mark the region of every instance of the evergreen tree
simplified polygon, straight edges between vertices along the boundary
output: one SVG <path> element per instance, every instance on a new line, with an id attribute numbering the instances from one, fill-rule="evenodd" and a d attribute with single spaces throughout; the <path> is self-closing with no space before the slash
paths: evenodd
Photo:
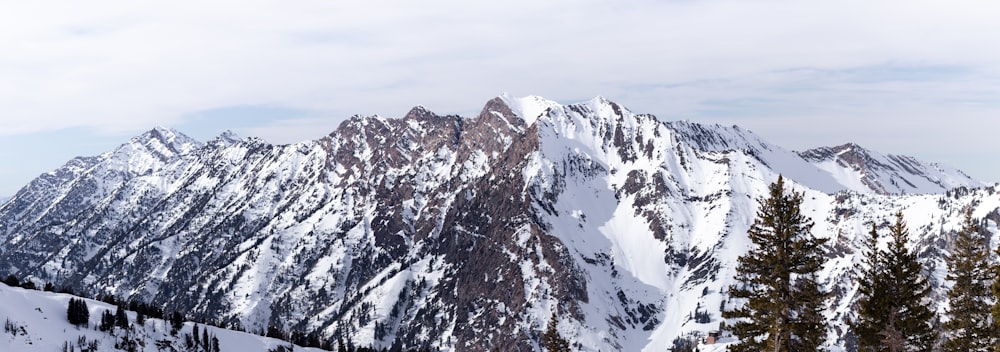
<path id="1" fill-rule="evenodd" d="M 267 337 L 273 338 L 281 340 L 287 340 L 287 335 L 284 331 L 277 327 L 273 326 L 269 326 L 265 335 Z"/>
<path id="2" fill-rule="evenodd" d="M 102 314 L 101 321 L 99 327 L 99 331 L 111 331 L 115 324 L 115 319 L 113 314 L 108 310 L 104 310 Z"/>
<path id="3" fill-rule="evenodd" d="M 79 326 L 87 326 L 89 322 L 89 310 L 84 299 L 71 298 L 67 310 L 67 317 L 70 323 Z"/>
<path id="4" fill-rule="evenodd" d="M 829 294 L 821 289 L 816 271 L 804 275 L 800 279 L 795 281 L 795 290 L 798 294 L 792 298 L 797 298 L 799 306 L 794 308 L 793 314 L 796 318 L 792 325 L 792 334 L 797 340 L 791 350 L 817 351 L 821 350 L 820 346 L 824 343 L 827 335 L 826 330 L 827 326 L 824 315 L 824 306 Z"/>
<path id="5" fill-rule="evenodd" d="M 114 318 L 114 325 L 123 329 L 128 329 L 129 323 L 124 307 L 120 304 L 116 306 Z"/>
<path id="6" fill-rule="evenodd" d="M 7 276 L 5 280 L 3 282 L 7 285 L 11 287 L 19 287 L 20 285 L 20 280 L 14 275 L 12 274 Z"/>
<path id="7" fill-rule="evenodd" d="M 207 350 L 210 346 L 210 341 L 209 337 L 208 330 L 206 327 L 202 332 L 202 337 L 201 344 L 202 348 L 206 349 Z"/>
<path id="8" fill-rule="evenodd" d="M 550 319 L 547 330 L 543 336 L 543 341 L 547 352 L 566 352 L 570 351 L 570 343 L 560 335 L 557 329 L 558 322 L 554 313 Z"/>
<path id="9" fill-rule="evenodd" d="M 199 328 L 197 324 L 198 323 L 194 323 L 192 329 L 192 334 L 194 338 L 194 344 L 197 346 L 199 343 L 198 337 L 200 336 L 199 333 Z"/>
<path id="10" fill-rule="evenodd" d="M 754 245 L 748 253 L 738 259 L 736 283 L 729 288 L 730 297 L 743 301 L 734 308 L 723 312 L 723 317 L 736 320 L 731 326 L 732 333 L 740 339 L 739 343 L 730 346 L 730 351 L 741 352 L 773 351 L 781 352 L 822 350 L 821 346 L 826 335 L 826 325 L 822 313 L 822 306 L 829 295 L 820 288 L 816 274 L 825 262 L 821 247 L 827 241 L 811 236 L 812 220 L 802 214 L 800 210 L 803 199 L 801 193 L 785 193 L 783 178 L 779 176 L 778 181 L 769 185 L 769 197 L 765 199 L 747 235 Z"/>
<path id="11" fill-rule="evenodd" d="M 935 314 L 930 308 L 928 295 L 931 291 L 930 285 L 924 274 L 922 265 L 917 259 L 917 252 L 906 248 L 909 234 L 901 212 L 897 212 L 895 222 L 890 228 L 891 240 L 885 258 L 886 302 L 889 313 L 886 323 L 880 332 L 885 346 L 891 351 L 913 351 L 930 352 L 939 337 L 933 326 Z"/>
<path id="12" fill-rule="evenodd" d="M 992 266 L 994 281 L 991 287 L 991 290 L 993 295 L 994 303 L 991 309 L 992 318 L 994 322 L 1000 322 L 1000 264 Z M 994 352 L 1000 352 L 1000 343 L 995 347 Z M 995 251 L 996 256 L 1000 256 L 1000 246 Z M 1000 329 L 1000 327 L 995 326 L 994 329 Z"/>
<path id="13" fill-rule="evenodd" d="M 923 267 L 917 260 L 917 254 L 906 247 L 909 235 L 902 214 L 897 212 L 895 221 L 890 227 L 890 242 L 886 251 L 877 249 L 878 237 L 874 224 L 865 245 L 866 253 L 862 268 L 858 271 L 859 297 L 858 302 L 857 321 L 852 325 L 860 351 L 930 351 L 937 339 L 937 334 L 933 326 L 935 315 L 929 308 L 928 296 L 931 288 L 923 272 Z"/>
<path id="14" fill-rule="evenodd" d="M 176 336 L 176 333 L 180 330 L 183 325 L 184 317 L 182 313 L 176 311 L 170 316 L 171 328 L 171 335 Z"/>
<path id="15" fill-rule="evenodd" d="M 884 268 L 884 253 L 878 249 L 879 236 L 873 223 L 864 247 L 865 255 L 861 266 L 856 269 L 859 297 L 857 301 L 857 320 L 850 325 L 858 341 L 859 351 L 880 351 L 881 339 L 878 334 L 886 324 L 885 319 L 889 314 L 886 291 L 886 268 Z"/>
<path id="16" fill-rule="evenodd" d="M 77 310 L 76 302 L 76 298 L 71 298 L 68 303 L 67 314 L 67 318 L 70 324 L 78 325 L 76 308 Z"/>
<path id="17" fill-rule="evenodd" d="M 957 235 L 950 254 L 945 257 L 949 272 L 946 278 L 954 283 L 948 293 L 950 306 L 946 313 L 949 319 L 944 323 L 945 342 L 944 352 L 985 352 L 994 350 L 996 339 L 987 307 L 990 306 L 990 288 L 993 278 L 992 272 L 988 266 L 988 252 L 985 239 L 980 233 L 978 227 L 973 221 L 970 210 L 966 212 L 964 224 Z"/>
<path id="18" fill-rule="evenodd" d="M 64 286 L 60 288 L 58 292 L 61 293 L 63 293 L 71 295 L 75 295 L 75 294 L 72 288 L 67 286 Z"/>
<path id="19" fill-rule="evenodd" d="M 77 298 L 77 320 L 79 324 L 85 327 L 89 327 L 89 308 L 87 305 L 85 300 L 81 298 Z"/>

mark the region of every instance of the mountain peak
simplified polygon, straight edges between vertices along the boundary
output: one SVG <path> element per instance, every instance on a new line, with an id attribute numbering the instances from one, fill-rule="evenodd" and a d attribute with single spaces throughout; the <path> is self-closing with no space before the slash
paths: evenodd
<path id="1" fill-rule="evenodd" d="M 664 122 L 599 97 L 565 106 L 539 97 L 516 98 L 506 95 L 489 100 L 478 118 L 438 117 L 420 106 L 409 111 L 410 118 L 353 117 L 320 142 L 257 148 L 252 137 L 229 149 L 212 146 L 181 154 L 174 151 L 190 139 L 168 128 L 157 128 L 100 157 L 82 158 L 34 181 L 0 210 L 0 267 L 23 278 L 169 306 L 196 319 L 232 322 L 256 331 L 272 326 L 305 327 L 304 336 L 342 336 L 361 345 L 446 350 L 537 349 L 539 329 L 557 312 L 561 330 L 592 350 L 661 350 L 685 332 L 700 333 L 718 326 L 738 259 L 751 244 L 746 235 L 772 181 L 781 175 L 803 200 L 802 214 L 815 220 L 814 235 L 835 243 L 821 279 L 833 290 L 849 292 L 857 285 L 850 280 L 868 225 L 904 210 L 913 230 L 914 244 L 936 268 L 943 268 L 941 244 L 946 244 L 964 209 L 974 206 L 976 219 L 990 220 L 991 237 L 998 233 L 1000 195 L 993 189 L 927 196 L 878 195 L 861 177 L 883 174 L 839 165 L 847 155 L 873 155 L 865 170 L 878 163 L 895 167 L 892 179 L 874 178 L 886 193 L 909 182 L 919 187 L 919 164 L 905 157 L 885 156 L 848 144 L 800 154 L 772 144 L 744 128 L 687 122 Z M 855 295 L 837 295 L 822 314 L 850 318 Z M 833 349 L 842 349 L 844 338 L 839 332 L 826 343 Z M 14 308 L 37 317 L 32 305 L 7 305 Z M 843 318 L 834 320 L 831 329 L 847 331 Z M 228 131 L 214 141 L 237 139 Z M 45 312 L 60 313 L 55 304 L 44 306 Z M 834 194 L 850 185 L 861 191 Z M 935 302 L 935 309 L 946 309 L 947 302 Z M 944 292 L 939 279 L 934 294 Z"/>
<path id="2" fill-rule="evenodd" d="M 847 149 L 864 149 L 863 147 L 853 142 L 849 142 L 842 145 L 836 147 L 834 148 Z"/>
<path id="3" fill-rule="evenodd" d="M 234 132 L 230 130 L 226 130 L 219 135 L 208 142 L 209 145 L 218 146 L 227 146 L 236 144 L 245 140 L 243 138 Z"/>
<path id="4" fill-rule="evenodd" d="M 160 125 L 158 125 L 153 127 L 150 131 L 151 132 L 155 132 L 171 134 L 175 134 L 179 133 L 178 131 L 172 128 Z"/>
<path id="5" fill-rule="evenodd" d="M 853 142 L 849 142 L 844 144 L 833 147 L 832 150 L 839 154 L 851 153 L 854 154 L 861 154 L 865 155 L 869 154 L 869 150 L 862 146 Z"/>
<path id="6" fill-rule="evenodd" d="M 131 139 L 130 143 L 137 143 L 143 145 L 148 145 L 153 142 L 158 143 L 175 151 L 181 154 L 185 153 L 201 145 L 201 143 L 194 139 L 172 128 L 161 126 L 157 126 Z"/>
<path id="7" fill-rule="evenodd" d="M 237 134 L 231 130 L 227 130 L 220 134 L 221 135 L 217 138 L 220 138 L 233 141 L 237 141 L 242 140 L 242 137 L 241 137 Z"/>
<path id="8" fill-rule="evenodd" d="M 107 153 L 102 157 L 116 164 L 113 168 L 127 170 L 141 174 L 157 168 L 151 165 L 159 165 L 174 159 L 179 156 L 188 154 L 204 145 L 202 143 L 182 133 L 171 128 L 157 126 L 133 138 L 113 151 Z M 153 164 L 149 160 L 157 160 Z"/>
<path id="9" fill-rule="evenodd" d="M 404 117 L 404 119 L 414 119 L 419 120 L 431 118 L 439 116 L 422 105 L 417 105 L 410 109 L 408 113 Z"/>
<path id="10" fill-rule="evenodd" d="M 917 193 L 940 193 L 956 187 L 978 187 L 986 185 L 968 176 L 958 169 L 934 163 L 925 162 L 910 156 L 878 153 L 852 142 L 833 147 L 820 147 L 798 153 L 801 157 L 829 173 L 852 190 L 863 192 L 873 191 L 882 194 Z"/>
<path id="11" fill-rule="evenodd" d="M 499 97 L 509 108 L 514 114 L 522 118 L 527 126 L 533 125 L 538 118 L 550 108 L 560 106 L 557 102 L 549 100 L 539 96 L 516 97 L 507 93 L 503 93 Z"/>

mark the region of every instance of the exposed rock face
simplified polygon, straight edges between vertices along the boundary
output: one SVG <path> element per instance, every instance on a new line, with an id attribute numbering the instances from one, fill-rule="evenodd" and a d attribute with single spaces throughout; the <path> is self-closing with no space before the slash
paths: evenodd
<path id="1" fill-rule="evenodd" d="M 419 106 L 399 119 L 354 116 L 321 140 L 290 145 L 272 145 L 258 139 L 242 139 L 228 133 L 204 145 L 167 129 L 155 129 L 104 155 L 73 159 L 62 168 L 36 179 L 0 209 L 0 270 L 90 292 L 108 292 L 151 301 L 201 317 L 256 330 L 272 325 L 320 333 L 323 338 L 349 337 L 360 344 L 466 350 L 540 350 L 539 337 L 553 312 L 560 317 L 562 334 L 586 350 L 635 350 L 665 346 L 683 332 L 716 330 L 737 257 L 747 249 L 746 233 L 768 184 L 782 174 L 807 197 L 806 212 L 816 220 L 816 235 L 830 238 L 830 263 L 824 274 L 837 296 L 827 312 L 833 324 L 830 345 L 843 345 L 844 323 L 853 298 L 849 274 L 868 223 L 883 224 L 896 209 L 903 210 L 925 261 L 935 269 L 935 286 L 942 284 L 941 256 L 964 208 L 970 207 L 995 232 L 1000 196 L 991 187 L 920 196 L 885 196 L 880 189 L 840 192 L 854 185 L 813 164 L 845 153 L 812 151 L 800 155 L 770 144 L 741 128 L 659 121 L 600 98 L 567 107 L 544 99 L 500 97 L 489 101 L 477 117 L 439 116 Z M 691 320 L 694 311 L 708 312 L 708 322 Z M 846 154 L 841 170 L 857 170 Z"/>

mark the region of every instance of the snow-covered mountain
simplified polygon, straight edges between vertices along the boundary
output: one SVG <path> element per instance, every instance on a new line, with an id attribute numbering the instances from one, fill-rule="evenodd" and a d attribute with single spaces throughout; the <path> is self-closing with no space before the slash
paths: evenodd
<path id="1" fill-rule="evenodd" d="M 156 302 L 195 316 L 254 329 L 276 326 L 374 345 L 449 350 L 539 350 L 539 337 L 552 314 L 559 316 L 559 331 L 584 350 L 661 350 L 681 335 L 716 330 L 737 257 L 748 249 L 746 234 L 769 184 L 783 174 L 796 191 L 805 192 L 805 212 L 816 221 L 815 234 L 830 239 L 824 277 L 836 295 L 827 312 L 832 323 L 829 344 L 837 349 L 845 344 L 847 314 L 855 293 L 849 274 L 870 222 L 883 227 L 896 210 L 903 211 L 937 288 L 943 285 L 942 257 L 965 209 L 971 207 L 993 237 L 1000 222 L 1000 195 L 995 188 L 964 188 L 917 195 L 887 195 L 852 178 L 847 163 L 841 171 L 772 144 L 741 128 L 683 122 L 663 122 L 602 98 L 565 106 L 539 97 L 490 99 L 477 117 L 440 116 L 418 106 L 401 118 L 354 116 L 322 140 L 276 146 L 254 138 L 240 139 L 229 133 L 203 145 L 168 129 L 155 129 L 104 155 L 74 160 L 32 182 L 0 208 L 0 270 L 93 293 L 104 292 Z"/>
<path id="2" fill-rule="evenodd" d="M 91 347 L 96 347 L 96 351 L 126 350 L 124 341 L 131 341 L 144 346 L 141 350 L 155 350 L 160 351 L 185 350 L 186 342 L 184 336 L 192 334 L 197 324 L 186 321 L 176 334 L 171 334 L 170 322 L 150 318 L 140 325 L 136 320 L 136 312 L 126 312 L 131 328 L 127 330 L 118 328 L 106 332 L 98 330 L 102 312 L 114 312 L 116 307 L 99 301 L 85 300 L 90 314 L 89 324 L 85 326 L 71 325 L 67 319 L 67 308 L 71 295 L 14 288 L 0 283 L 0 318 L 5 324 L 4 332 L 0 337 L 0 351 L 34 352 L 67 351 L 85 351 Z M 293 348 L 288 342 L 247 333 L 228 330 L 201 324 L 199 331 L 218 339 L 219 351 L 255 351 L 264 352 L 282 347 Z M 294 351 L 323 351 L 319 349 L 294 346 Z"/>
<path id="3" fill-rule="evenodd" d="M 852 190 L 863 192 L 873 191 L 880 194 L 918 194 L 939 193 L 958 187 L 982 187 L 986 185 L 968 176 L 958 169 L 936 163 L 927 163 L 908 156 L 890 154 L 886 155 L 866 149 L 852 143 L 838 146 L 817 148 L 800 153 L 802 157 L 819 168 L 830 173 L 838 182 Z"/>

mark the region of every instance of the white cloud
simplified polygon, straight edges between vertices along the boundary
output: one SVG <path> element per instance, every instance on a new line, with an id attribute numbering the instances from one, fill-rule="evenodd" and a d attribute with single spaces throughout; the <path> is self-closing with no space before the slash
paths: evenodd
<path id="1" fill-rule="evenodd" d="M 616 2 L 562 0 L 489 2 L 437 1 L 294 1 L 153 2 L 149 1 L 42 1 L 5 4 L 0 18 L 0 136 L 79 127 L 114 133 L 182 123 L 195 112 L 231 106 L 264 105 L 318 111 L 399 116 L 418 103 L 442 113 L 477 111 L 483 102 L 502 91 L 572 102 L 601 94 L 637 110 L 665 117 L 739 123 L 754 130 L 781 129 L 846 140 L 863 133 L 853 124 L 815 121 L 865 121 L 878 126 L 920 125 L 938 121 L 977 121 L 995 130 L 1000 122 L 978 120 L 998 113 L 1000 48 L 993 44 L 1000 25 L 995 16 L 1000 7 L 996 2 L 874 1 L 803 2 L 795 1 L 646 1 Z M 309 139 L 317 128 L 330 128 L 328 119 L 303 119 L 280 123 L 283 139 L 294 140 L 299 130 Z M 898 142 L 917 146 L 926 135 Z M 939 129 L 913 129 L 914 133 L 933 133 Z"/>

